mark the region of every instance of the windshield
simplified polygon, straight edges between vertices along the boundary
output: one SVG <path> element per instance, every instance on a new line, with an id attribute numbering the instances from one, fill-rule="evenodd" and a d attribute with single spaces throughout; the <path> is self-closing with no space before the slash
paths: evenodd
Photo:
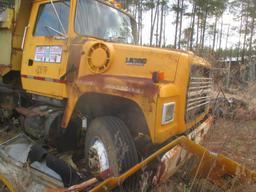
<path id="1" fill-rule="evenodd" d="M 95 0 L 78 0 L 77 5 L 75 23 L 75 31 L 80 35 L 97 37 L 103 39 L 116 42 L 127 43 L 131 44 L 135 43 L 135 39 L 133 33 L 133 27 L 131 18 L 125 14 L 120 11 L 116 9 L 99 2 Z"/>

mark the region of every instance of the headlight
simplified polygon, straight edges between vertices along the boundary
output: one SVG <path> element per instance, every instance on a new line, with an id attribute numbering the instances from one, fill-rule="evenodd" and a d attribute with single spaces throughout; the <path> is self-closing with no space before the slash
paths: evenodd
<path id="1" fill-rule="evenodd" d="M 162 125 L 168 124 L 169 123 L 173 121 L 174 120 L 175 108 L 175 102 L 169 102 L 171 103 L 166 103 L 163 105 L 162 120 Z"/>

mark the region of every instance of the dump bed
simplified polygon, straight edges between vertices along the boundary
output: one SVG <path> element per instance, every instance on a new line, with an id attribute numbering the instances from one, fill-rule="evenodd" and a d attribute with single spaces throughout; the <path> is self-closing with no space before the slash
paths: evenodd
<path id="1" fill-rule="evenodd" d="M 0 76 L 3 76 L 12 70 L 19 71 L 22 57 L 22 43 L 23 35 L 25 27 L 28 23 L 29 18 L 30 14 L 31 4 L 31 0 L 0 0 Z"/>

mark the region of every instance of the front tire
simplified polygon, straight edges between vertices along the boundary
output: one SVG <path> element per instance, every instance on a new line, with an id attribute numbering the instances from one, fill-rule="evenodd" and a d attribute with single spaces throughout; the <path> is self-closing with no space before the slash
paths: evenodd
<path id="1" fill-rule="evenodd" d="M 116 117 L 107 116 L 97 118 L 92 121 L 88 129 L 86 134 L 85 147 L 85 155 L 86 161 L 87 166 L 92 173 L 97 174 L 106 170 L 110 170 L 112 176 L 117 176 L 124 172 L 133 166 L 138 162 L 138 156 L 135 145 L 133 139 L 124 122 Z M 136 177 L 132 177 L 124 184 L 125 190 L 133 190 L 136 185 Z"/>

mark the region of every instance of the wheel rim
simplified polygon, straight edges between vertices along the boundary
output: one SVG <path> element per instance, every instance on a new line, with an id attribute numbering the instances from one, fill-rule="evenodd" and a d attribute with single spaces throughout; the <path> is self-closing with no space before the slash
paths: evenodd
<path id="1" fill-rule="evenodd" d="M 101 139 L 98 138 L 94 139 L 89 149 L 89 167 L 93 173 L 99 173 L 107 170 L 110 168 L 108 155 L 106 146 L 104 144 Z"/>

